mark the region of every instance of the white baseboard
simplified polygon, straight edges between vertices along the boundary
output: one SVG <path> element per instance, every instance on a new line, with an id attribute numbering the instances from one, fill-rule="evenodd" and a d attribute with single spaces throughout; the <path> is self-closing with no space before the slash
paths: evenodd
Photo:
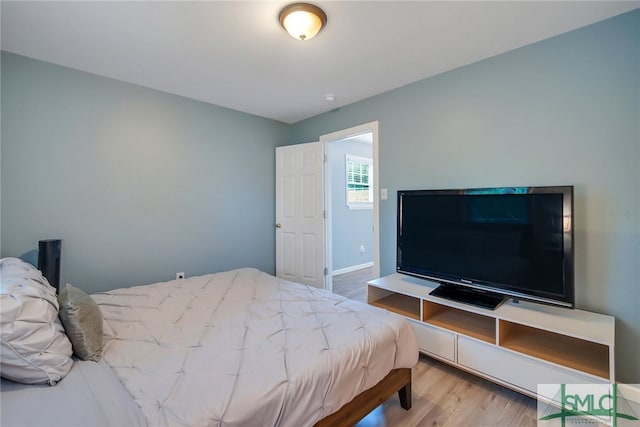
<path id="1" fill-rule="evenodd" d="M 374 262 L 370 262 L 362 264 L 348 267 L 332 271 L 332 276 L 335 276 L 355 271 L 366 268 L 372 267 L 374 266 Z"/>
<path id="2" fill-rule="evenodd" d="M 640 384 L 622 384 L 618 383 L 618 392 L 628 401 L 636 403 L 640 403 Z M 636 416 L 640 415 L 640 414 L 636 414 Z"/>

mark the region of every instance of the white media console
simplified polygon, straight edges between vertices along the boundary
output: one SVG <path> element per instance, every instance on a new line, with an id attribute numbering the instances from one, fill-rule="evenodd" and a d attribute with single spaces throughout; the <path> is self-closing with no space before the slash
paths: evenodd
<path id="1" fill-rule="evenodd" d="M 367 299 L 369 304 L 381 307 L 406 317 L 414 327 L 421 352 L 452 365 L 528 395 L 536 397 L 537 384 L 559 384 L 610 383 L 615 381 L 614 360 L 615 317 L 585 311 L 554 307 L 534 303 L 509 301 L 493 311 L 428 295 L 438 284 L 398 273 L 368 282 Z"/>

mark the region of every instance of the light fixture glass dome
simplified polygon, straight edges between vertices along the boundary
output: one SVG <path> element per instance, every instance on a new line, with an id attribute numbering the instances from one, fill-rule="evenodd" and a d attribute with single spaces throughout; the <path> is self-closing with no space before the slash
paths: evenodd
<path id="1" fill-rule="evenodd" d="M 305 3 L 297 3 L 286 6 L 281 12 L 279 17 L 280 22 L 284 29 L 293 37 L 299 40 L 308 40 L 314 37 L 323 27 L 326 23 L 327 19 L 326 14 L 318 7 L 314 5 Z"/>

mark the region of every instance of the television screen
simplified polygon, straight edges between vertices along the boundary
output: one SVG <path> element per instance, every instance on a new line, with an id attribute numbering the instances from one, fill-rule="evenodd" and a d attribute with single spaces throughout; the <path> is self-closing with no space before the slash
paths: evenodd
<path id="1" fill-rule="evenodd" d="M 573 288 L 572 215 L 572 186 L 556 187 L 512 187 L 454 190 L 421 190 L 399 191 L 398 201 L 397 271 L 450 284 L 489 291 L 520 298 L 572 307 L 574 303 Z"/>

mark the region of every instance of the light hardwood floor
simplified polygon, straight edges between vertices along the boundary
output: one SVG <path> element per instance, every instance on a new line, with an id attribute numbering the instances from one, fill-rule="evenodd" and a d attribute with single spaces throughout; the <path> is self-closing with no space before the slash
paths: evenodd
<path id="1" fill-rule="evenodd" d="M 530 398 L 425 356 L 421 355 L 418 365 L 412 370 L 412 408 L 409 412 L 401 408 L 397 395 L 393 396 L 356 425 L 356 427 L 406 427 L 429 426 L 455 427 L 478 426 L 506 426 L 510 427 L 535 426 L 537 422 L 536 401 Z M 373 268 L 368 268 L 332 277 L 334 292 L 355 300 L 366 302 L 366 282 L 373 278 Z"/>
<path id="2" fill-rule="evenodd" d="M 333 292 L 351 299 L 363 302 L 366 302 L 366 282 L 375 278 L 373 272 L 373 267 L 370 267 L 335 276 L 333 276 Z"/>
<path id="3" fill-rule="evenodd" d="M 504 426 L 506 427 L 535 426 L 537 422 L 537 413 L 535 400 L 425 356 L 421 354 L 419 363 L 412 371 L 412 408 L 408 412 L 401 408 L 396 394 L 358 423 L 355 427 L 406 427 L 429 426 L 454 427 Z"/>

